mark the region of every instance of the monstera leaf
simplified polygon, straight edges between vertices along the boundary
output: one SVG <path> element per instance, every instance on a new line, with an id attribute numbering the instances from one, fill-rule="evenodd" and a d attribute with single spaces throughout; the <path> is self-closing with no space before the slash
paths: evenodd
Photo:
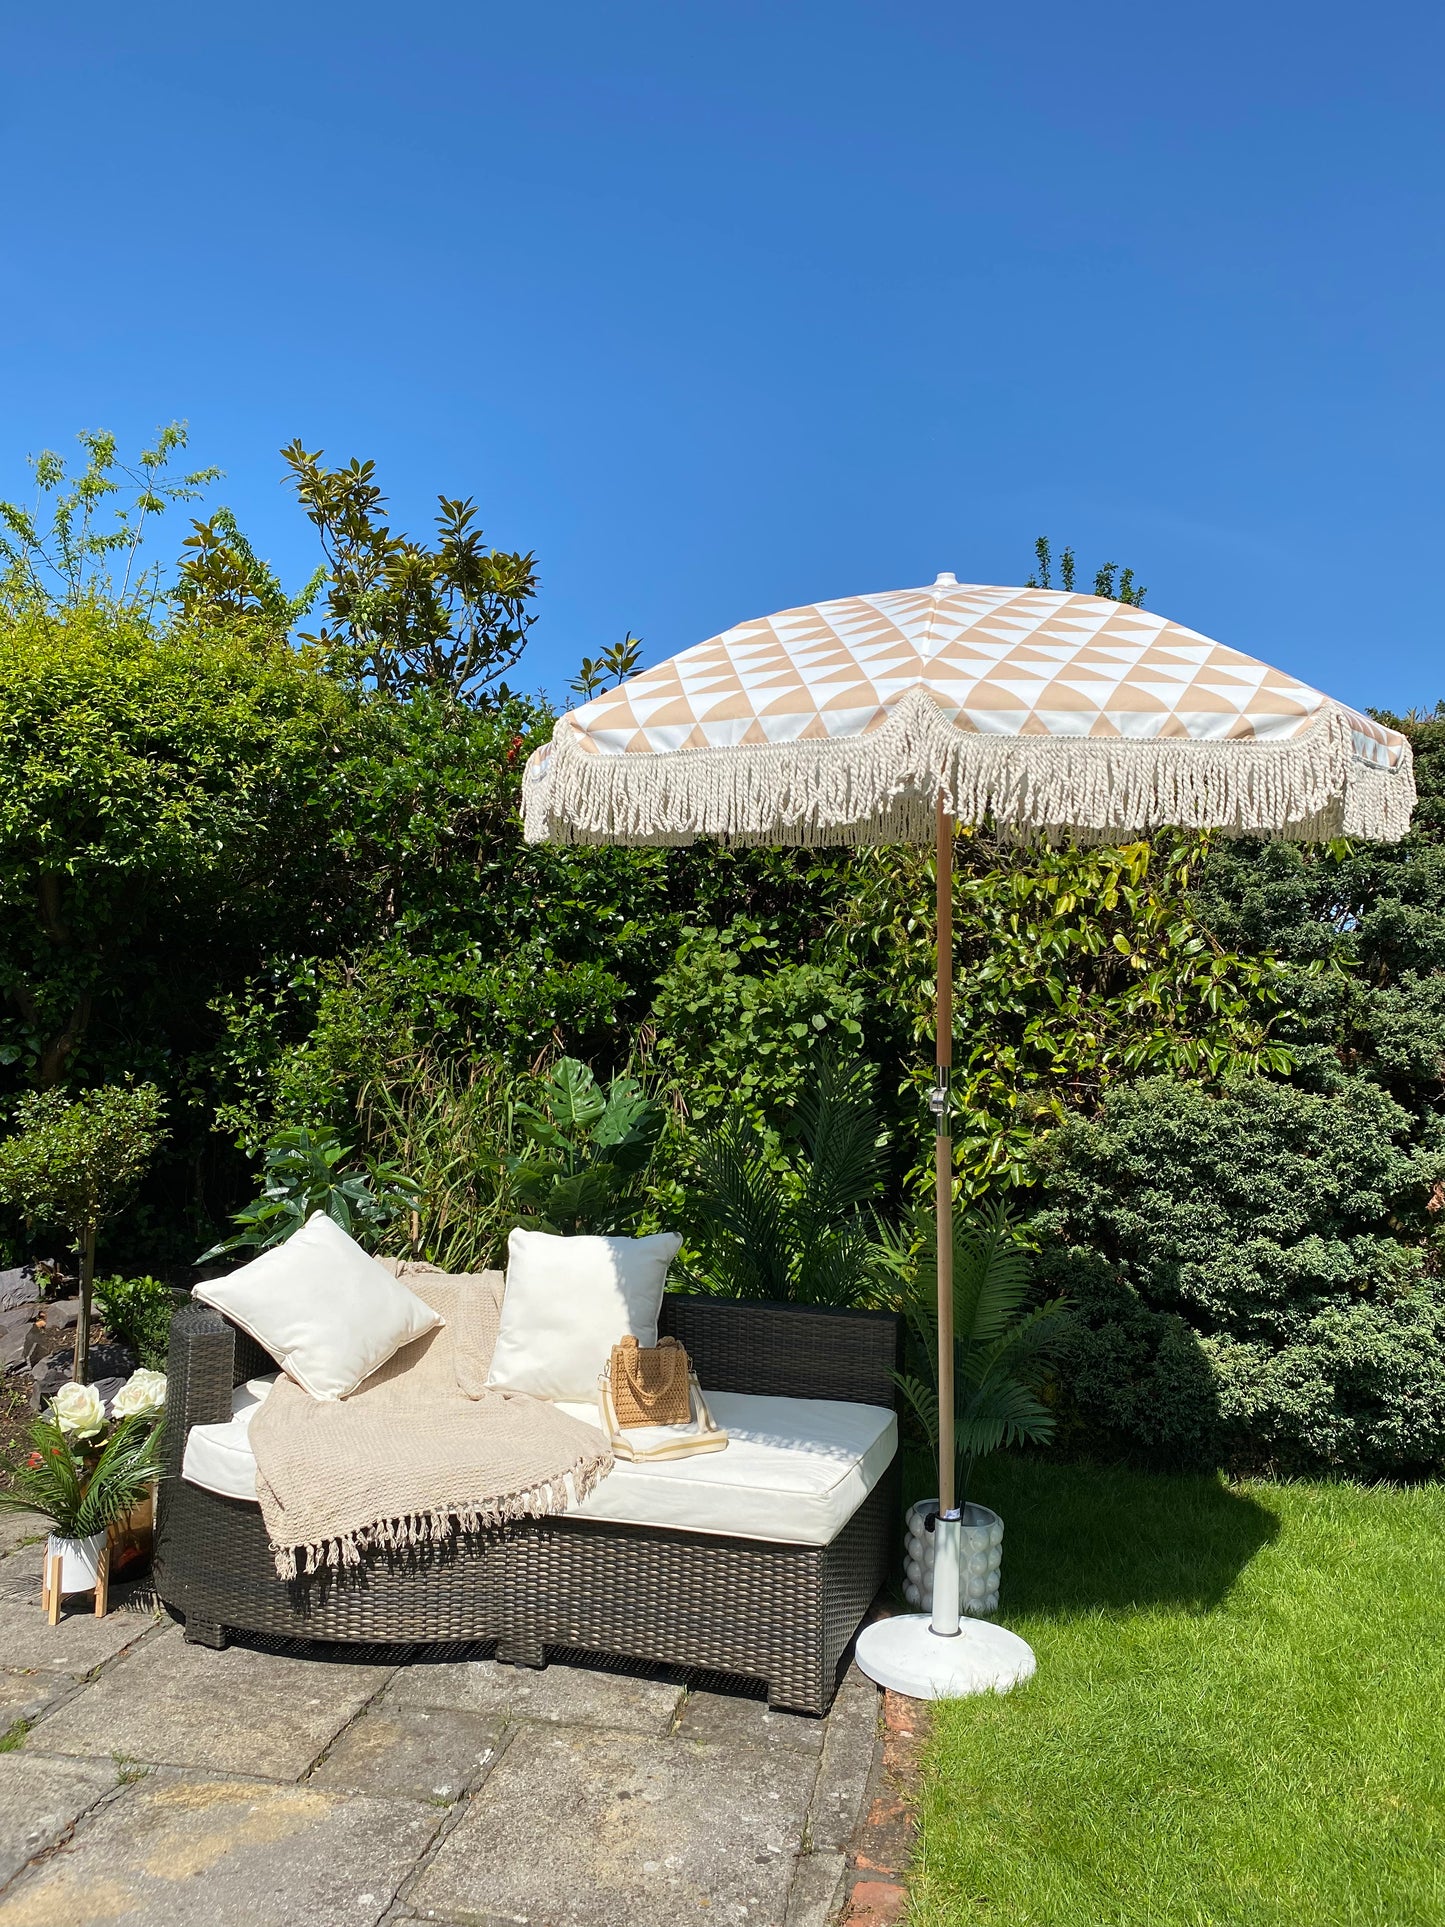
<path id="1" fill-rule="evenodd" d="M 620 1231 L 635 1217 L 639 1202 L 635 1181 L 649 1161 L 661 1127 L 662 1111 L 633 1076 L 615 1076 L 604 1090 L 589 1067 L 575 1058 L 562 1058 L 539 1082 L 535 1101 L 518 1105 L 515 1116 L 529 1148 L 505 1160 L 525 1227 L 565 1234 Z"/>

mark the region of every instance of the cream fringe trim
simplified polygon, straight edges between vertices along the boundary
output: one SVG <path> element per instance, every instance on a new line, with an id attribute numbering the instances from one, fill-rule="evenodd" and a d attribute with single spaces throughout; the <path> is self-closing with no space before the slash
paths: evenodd
<path id="1" fill-rule="evenodd" d="M 460 1506 L 446 1506 L 371 1523 L 339 1537 L 296 1546 L 270 1545 L 279 1578 L 293 1581 L 306 1572 L 315 1573 L 328 1566 L 337 1571 L 360 1566 L 370 1553 L 415 1549 L 443 1542 L 457 1533 L 472 1533 L 524 1518 L 556 1516 L 585 1499 L 614 1467 L 612 1455 L 605 1452 L 582 1455 L 568 1470 L 554 1478 L 518 1492 Z"/>
<path id="2" fill-rule="evenodd" d="M 1393 772 L 1364 763 L 1353 749 L 1349 716 L 1331 702 L 1307 730 L 1286 741 L 991 736 L 957 730 L 923 690 L 905 695 L 887 722 L 870 735 L 737 748 L 601 755 L 584 751 L 564 718 L 550 743 L 530 757 L 522 790 L 526 840 L 584 844 L 685 845 L 701 835 L 739 843 L 795 844 L 921 842 L 931 839 L 940 784 L 955 818 L 972 824 L 992 820 L 1011 833 L 1093 843 L 1117 842 L 1158 827 L 1206 828 L 1310 843 L 1344 835 L 1391 842 L 1405 835 L 1416 796 L 1410 751 Z"/>

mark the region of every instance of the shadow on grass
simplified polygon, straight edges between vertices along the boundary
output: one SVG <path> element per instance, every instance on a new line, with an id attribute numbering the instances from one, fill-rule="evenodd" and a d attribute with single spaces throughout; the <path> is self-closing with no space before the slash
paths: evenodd
<path id="1" fill-rule="evenodd" d="M 1076 1614 L 1094 1609 L 1123 1609 L 1167 1605 L 1203 1612 L 1219 1605 L 1254 1555 L 1278 1537 L 1280 1519 L 1258 1498 L 1231 1488 L 1215 1475 L 1164 1475 L 1106 1466 L 1052 1463 L 1039 1458 L 999 1456 L 979 1468 L 969 1497 L 996 1510 L 1006 1523 L 1003 1612 Z"/>

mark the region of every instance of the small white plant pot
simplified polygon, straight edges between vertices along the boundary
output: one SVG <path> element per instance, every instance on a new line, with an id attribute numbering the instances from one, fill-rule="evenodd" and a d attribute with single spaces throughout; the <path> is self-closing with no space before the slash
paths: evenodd
<path id="1" fill-rule="evenodd" d="M 101 1560 L 107 1544 L 107 1533 L 102 1532 L 80 1539 L 71 1539 L 51 1534 L 46 1545 L 47 1563 L 56 1558 L 60 1560 L 60 1592 L 65 1594 L 97 1588 L 101 1575 Z"/>
<path id="2" fill-rule="evenodd" d="M 971 1502 L 963 1508 L 961 1576 L 963 1613 L 979 1617 L 994 1613 L 998 1609 L 1004 1523 L 994 1511 Z M 937 1499 L 916 1502 L 906 1516 L 904 1595 L 910 1607 L 923 1612 L 932 1611 L 934 1536 L 926 1521 L 938 1512 Z"/>

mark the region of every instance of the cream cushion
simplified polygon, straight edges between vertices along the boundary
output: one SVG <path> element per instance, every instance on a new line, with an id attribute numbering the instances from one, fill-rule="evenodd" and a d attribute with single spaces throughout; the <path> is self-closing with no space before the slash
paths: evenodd
<path id="1" fill-rule="evenodd" d="M 276 1381 L 278 1373 L 252 1379 L 235 1389 L 232 1396 L 232 1418 L 227 1422 L 192 1427 L 187 1436 L 181 1475 L 189 1482 L 222 1496 L 256 1502 L 256 1466 L 248 1435 L 250 1422 Z"/>
<path id="2" fill-rule="evenodd" d="M 887 1408 L 849 1402 L 710 1392 L 706 1399 L 716 1423 L 729 1434 L 729 1445 L 720 1452 L 652 1463 L 619 1461 L 585 1501 L 569 1509 L 582 1517 L 739 1537 L 822 1546 L 831 1542 L 881 1478 L 897 1453 L 897 1415 Z M 674 1428 L 638 1428 L 627 1435 L 639 1447 L 669 1435 Z M 580 1419 L 587 1416 L 583 1406 L 564 1403 L 562 1408 Z M 590 1422 L 598 1423 L 595 1400 Z"/>
<path id="3" fill-rule="evenodd" d="M 364 1251 L 330 1218 L 318 1211 L 293 1237 L 227 1276 L 195 1286 L 192 1296 L 223 1314 L 251 1336 L 313 1397 L 327 1402 L 344 1397 L 402 1348 L 442 1323 L 440 1316 Z"/>
<path id="4" fill-rule="evenodd" d="M 718 1393 L 708 1395 L 709 1409 L 731 1436 L 725 1451 L 653 1464 L 620 1462 L 573 1513 L 581 1517 L 735 1537 L 822 1546 L 834 1539 L 891 1464 L 897 1449 L 897 1417 L 887 1408 L 843 1402 Z M 209 1490 L 255 1502 L 255 1467 L 246 1436 L 256 1388 L 270 1383 L 260 1379 L 236 1390 L 236 1415 L 229 1425 L 193 1427 L 186 1448 L 182 1476 Z M 597 1424 L 596 1402 L 565 1402 L 561 1408 L 587 1423 Z M 645 1444 L 651 1433 L 630 1435 Z"/>
<path id="5" fill-rule="evenodd" d="M 597 1382 L 614 1348 L 630 1332 L 644 1347 L 657 1344 L 657 1324 L 668 1268 L 680 1247 L 681 1237 L 668 1233 L 638 1239 L 596 1236 L 563 1237 L 517 1229 L 510 1233 L 507 1271 L 497 1341 L 487 1379 L 489 1385 L 556 1401 L 595 1402 Z"/>

